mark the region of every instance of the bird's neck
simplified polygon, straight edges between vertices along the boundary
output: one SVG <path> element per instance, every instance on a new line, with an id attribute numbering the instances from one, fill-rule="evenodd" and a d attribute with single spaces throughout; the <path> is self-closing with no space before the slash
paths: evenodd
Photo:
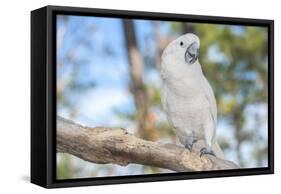
<path id="1" fill-rule="evenodd" d="M 192 68 L 194 68 L 194 72 L 196 72 L 197 76 L 199 74 L 203 74 L 201 66 L 199 62 L 199 60 L 197 60 L 193 65 L 192 63 Z"/>
<path id="2" fill-rule="evenodd" d="M 164 82 L 175 82 L 179 81 L 180 82 L 185 79 L 187 78 L 195 80 L 199 78 L 200 79 L 203 74 L 201 66 L 198 60 L 197 61 L 188 67 L 189 68 L 181 71 L 179 71 L 176 75 L 174 72 L 172 73 L 167 72 L 163 73 L 161 73 L 161 76 Z M 186 65 L 185 63 L 184 65 Z"/>

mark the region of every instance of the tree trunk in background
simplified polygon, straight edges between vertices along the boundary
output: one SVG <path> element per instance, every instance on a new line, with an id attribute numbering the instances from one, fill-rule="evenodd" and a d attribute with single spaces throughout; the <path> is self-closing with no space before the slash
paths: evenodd
<path id="1" fill-rule="evenodd" d="M 187 23 L 183 23 L 182 28 L 182 30 L 183 34 L 190 33 L 195 33 L 195 28 L 193 24 Z"/>
<path id="2" fill-rule="evenodd" d="M 235 129 L 235 135 L 234 133 L 236 140 L 236 150 L 237 160 L 240 166 L 243 167 L 245 165 L 242 157 L 242 153 L 241 146 L 245 139 L 242 129 L 244 124 L 243 113 L 246 107 L 247 102 L 242 102 L 238 107 L 233 110 L 233 118 Z"/>
<path id="3" fill-rule="evenodd" d="M 233 116 L 235 131 L 234 136 L 235 134 L 236 143 L 236 147 L 237 155 L 236 153 L 237 159 L 238 161 L 241 166 L 242 159 L 241 152 L 241 146 L 240 146 L 242 141 L 241 136 L 241 129 L 242 127 L 239 121 L 240 121 L 240 112 L 238 112 L 237 107 L 234 111 Z"/>
<path id="4" fill-rule="evenodd" d="M 165 40 L 165 38 L 161 36 L 160 29 L 160 25 L 159 21 L 153 21 L 152 23 L 154 26 L 154 34 L 156 42 L 157 51 L 155 52 L 157 52 L 156 57 L 156 67 L 160 73 L 161 56 L 163 51 L 167 45 L 169 41 L 168 39 L 169 39 L 167 35 Z"/>
<path id="5" fill-rule="evenodd" d="M 155 124 L 151 121 L 149 111 L 149 96 L 143 81 L 143 77 L 145 65 L 144 64 L 143 59 L 137 45 L 135 29 L 133 21 L 129 19 L 125 19 L 122 21 L 124 32 L 124 36 L 127 49 L 127 53 L 130 70 L 130 75 L 131 81 L 130 86 L 130 90 L 134 97 L 135 106 L 136 110 L 135 117 L 138 131 L 138 135 L 143 139 L 154 141 L 158 139 L 158 133 L 155 128 Z"/>

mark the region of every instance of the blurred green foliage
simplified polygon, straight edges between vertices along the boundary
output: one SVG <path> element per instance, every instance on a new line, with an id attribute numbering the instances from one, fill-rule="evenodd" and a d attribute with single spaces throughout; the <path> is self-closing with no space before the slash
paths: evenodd
<path id="1" fill-rule="evenodd" d="M 71 156 L 67 154 L 61 154 L 60 158 L 60 162 L 56 163 L 58 164 L 57 169 L 57 179 L 64 179 L 73 178 L 75 174 L 79 173 L 79 170 L 80 172 L 82 168 L 77 166 L 73 165 L 73 162 Z"/>

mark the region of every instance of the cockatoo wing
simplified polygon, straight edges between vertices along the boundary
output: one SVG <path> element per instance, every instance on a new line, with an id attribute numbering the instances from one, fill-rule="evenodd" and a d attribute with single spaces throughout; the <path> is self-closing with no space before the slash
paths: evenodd
<path id="1" fill-rule="evenodd" d="M 162 89 L 161 100 L 162 106 L 164 111 L 167 112 L 167 89 L 165 84 L 163 84 Z"/>
<path id="2" fill-rule="evenodd" d="M 208 102 L 209 102 L 210 114 L 211 112 L 212 116 L 214 122 L 214 126 L 216 127 L 217 121 L 217 109 L 216 100 L 212 89 L 209 83 L 205 77 L 204 75 L 203 78 L 203 82 L 202 86 L 204 91 L 205 97 L 206 97 Z"/>
<path id="3" fill-rule="evenodd" d="M 214 126 L 216 129 L 217 119 L 217 111 L 216 100 L 212 89 L 209 83 L 205 77 L 203 75 L 203 87 L 205 95 L 209 103 L 209 109 L 213 119 L 214 125 Z M 213 150 L 216 156 L 222 159 L 224 159 L 224 154 L 219 145 L 217 141 L 215 135 L 214 137 L 212 147 Z"/>

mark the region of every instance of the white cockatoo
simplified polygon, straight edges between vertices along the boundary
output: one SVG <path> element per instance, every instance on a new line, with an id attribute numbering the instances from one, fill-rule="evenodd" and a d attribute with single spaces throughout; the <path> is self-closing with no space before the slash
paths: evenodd
<path id="1" fill-rule="evenodd" d="M 171 42 L 164 50 L 162 54 L 160 70 L 163 82 L 162 95 L 161 94 L 163 108 L 166 113 L 168 121 L 173 128 L 181 144 L 191 151 L 193 143 L 194 143 L 198 140 L 204 140 L 206 145 L 200 151 L 200 156 L 203 154 L 211 154 L 223 159 L 224 155 L 216 139 L 217 110 L 216 101 L 213 91 L 209 83 L 203 73 L 198 58 L 200 42 L 199 38 L 194 34 L 188 33 Z"/>

